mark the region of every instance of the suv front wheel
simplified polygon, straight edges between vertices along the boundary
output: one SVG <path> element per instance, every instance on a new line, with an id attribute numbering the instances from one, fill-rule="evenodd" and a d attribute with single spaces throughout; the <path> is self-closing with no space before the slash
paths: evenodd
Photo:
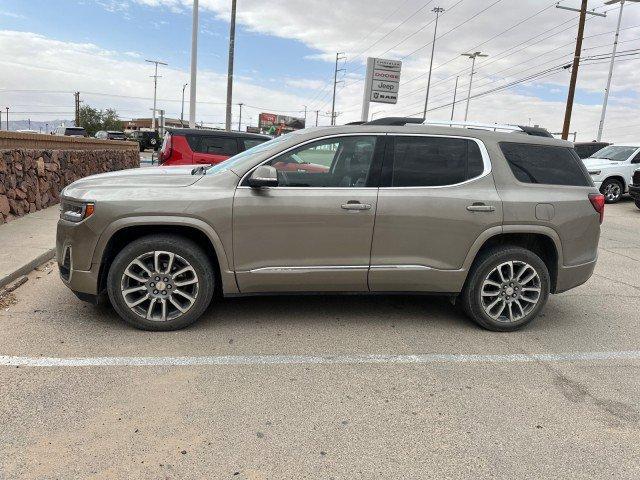
<path id="1" fill-rule="evenodd" d="M 141 238 L 130 243 L 118 253 L 110 267 L 107 280 L 107 289 L 110 300 L 117 313 L 128 323 L 139 329 L 158 331 L 174 330 L 183 328 L 195 322 L 202 314 L 210 303 L 214 289 L 214 273 L 208 257 L 196 243 L 181 237 L 170 235 L 155 235 Z"/>
<path id="2" fill-rule="evenodd" d="M 468 316 L 481 326 L 494 331 L 512 331 L 518 329 L 533 320 L 544 306 L 548 298 L 550 286 L 550 280 L 547 267 L 539 256 L 527 249 L 513 246 L 506 246 L 484 252 L 477 260 L 470 273 L 468 281 L 462 294 L 462 306 Z"/>
<path id="3" fill-rule="evenodd" d="M 624 186 L 620 180 L 614 179 L 608 179 L 603 182 L 600 191 L 605 197 L 606 204 L 610 204 L 619 202 L 624 192 Z"/>

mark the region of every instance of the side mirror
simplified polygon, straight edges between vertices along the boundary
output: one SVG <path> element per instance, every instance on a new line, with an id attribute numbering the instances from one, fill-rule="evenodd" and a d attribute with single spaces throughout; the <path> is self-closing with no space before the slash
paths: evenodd
<path id="1" fill-rule="evenodd" d="M 277 172 L 275 168 L 271 166 L 262 165 L 256 168 L 252 173 L 248 179 L 248 183 L 250 187 L 256 188 L 265 187 L 273 187 L 278 186 L 278 181 Z"/>

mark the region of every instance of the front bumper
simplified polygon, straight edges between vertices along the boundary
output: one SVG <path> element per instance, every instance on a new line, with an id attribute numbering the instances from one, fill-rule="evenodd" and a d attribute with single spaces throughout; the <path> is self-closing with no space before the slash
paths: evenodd
<path id="1" fill-rule="evenodd" d="M 632 197 L 636 198 L 640 198 L 640 185 L 630 185 L 629 188 L 629 193 Z"/>
<path id="2" fill-rule="evenodd" d="M 56 256 L 62 281 L 77 295 L 84 300 L 83 295 L 94 296 L 98 294 L 99 285 L 100 263 L 92 264 L 93 255 L 99 236 L 92 228 L 91 217 L 83 222 L 75 223 L 60 219 L 57 226 L 56 241 Z"/>

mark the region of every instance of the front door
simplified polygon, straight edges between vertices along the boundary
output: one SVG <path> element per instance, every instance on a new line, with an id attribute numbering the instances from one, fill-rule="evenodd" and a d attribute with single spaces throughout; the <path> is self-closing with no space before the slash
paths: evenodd
<path id="1" fill-rule="evenodd" d="M 502 203 L 497 193 L 492 175 L 489 158 L 484 145 L 473 139 L 419 135 L 390 135 L 383 170 L 372 249 L 369 285 L 371 291 L 398 291 L 457 292 L 464 281 L 463 262 L 476 239 L 488 228 L 502 224 Z"/>
<path id="2" fill-rule="evenodd" d="M 236 191 L 233 210 L 233 244 L 235 271 L 241 293 L 322 291 L 351 292 L 367 291 L 367 277 L 377 198 L 379 175 L 384 146 L 384 135 L 343 135 L 313 141 L 281 154 L 266 163 L 278 171 L 278 187 L 250 188 L 243 180 Z"/>

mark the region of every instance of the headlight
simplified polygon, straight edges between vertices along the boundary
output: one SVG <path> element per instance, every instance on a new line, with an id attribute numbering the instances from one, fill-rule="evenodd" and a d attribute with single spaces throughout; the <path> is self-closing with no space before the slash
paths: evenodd
<path id="1" fill-rule="evenodd" d="M 589 174 L 595 176 L 599 176 L 601 174 L 601 170 L 591 170 L 593 171 L 588 171 Z"/>
<path id="2" fill-rule="evenodd" d="M 75 202 L 67 200 L 62 200 L 60 209 L 61 209 L 60 217 L 65 220 L 72 222 L 77 223 L 91 216 L 94 212 L 94 203 L 89 203 Z"/>

